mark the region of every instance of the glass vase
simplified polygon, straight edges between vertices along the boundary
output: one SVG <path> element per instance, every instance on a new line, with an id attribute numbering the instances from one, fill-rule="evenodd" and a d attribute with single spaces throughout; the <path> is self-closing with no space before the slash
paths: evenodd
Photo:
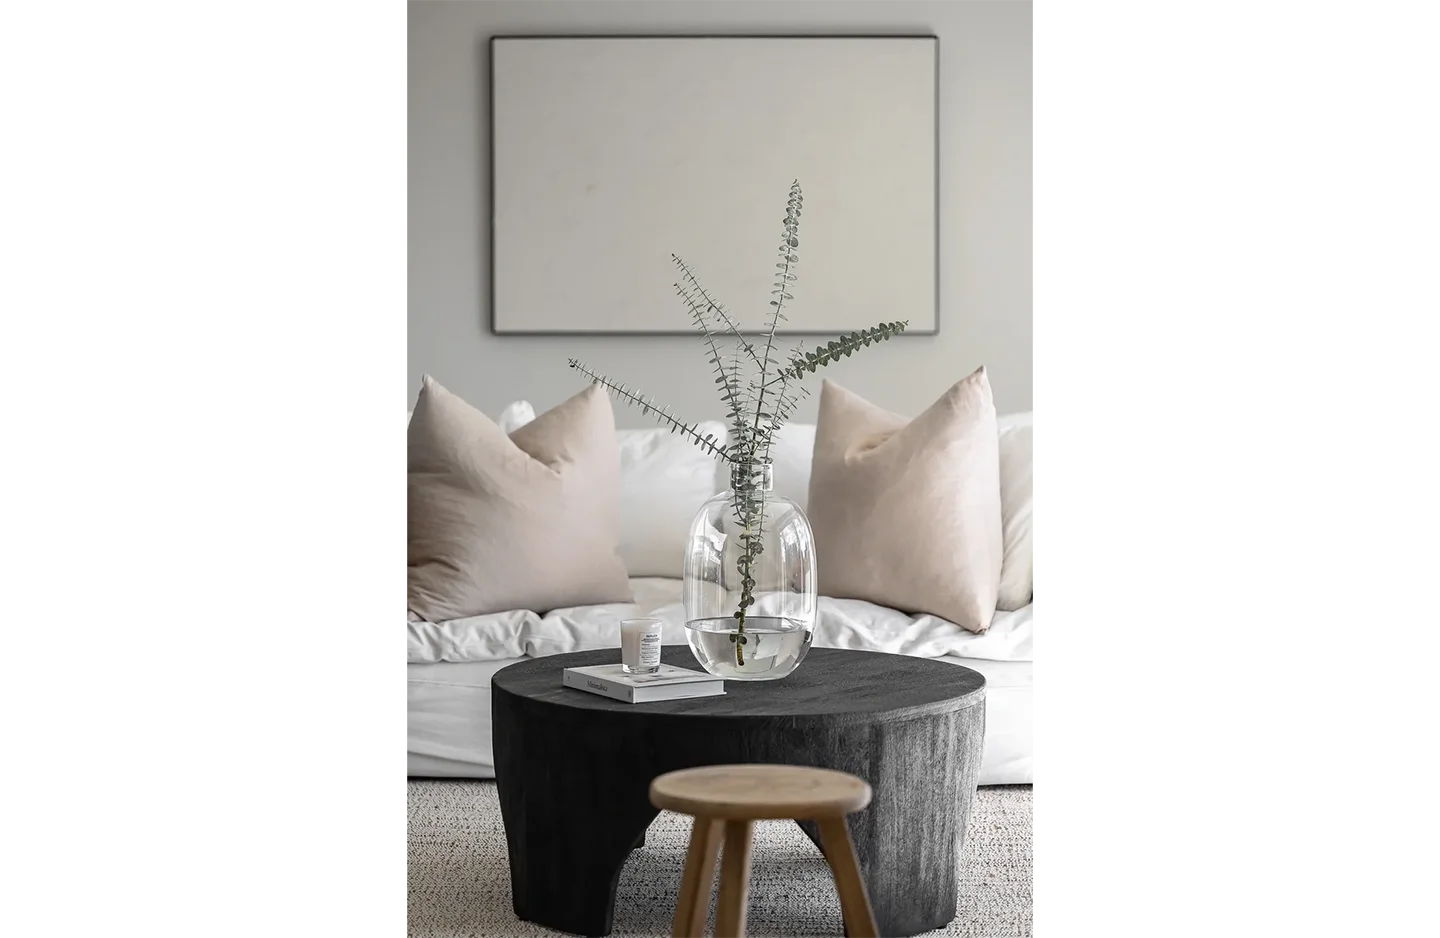
<path id="1" fill-rule="evenodd" d="M 743 467 L 732 475 L 732 488 L 705 501 L 692 523 L 685 558 L 683 583 L 687 638 L 695 658 L 708 671 L 729 680 L 772 680 L 786 677 L 801 663 L 811 644 L 817 610 L 815 549 L 811 527 L 801 507 L 773 491 L 773 467 L 766 465 L 751 469 Z"/>

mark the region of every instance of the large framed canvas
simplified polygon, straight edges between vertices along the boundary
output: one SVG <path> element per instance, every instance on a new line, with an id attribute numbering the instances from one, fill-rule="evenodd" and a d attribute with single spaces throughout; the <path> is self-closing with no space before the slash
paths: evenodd
<path id="1" fill-rule="evenodd" d="M 867 328 L 880 321 L 909 319 L 908 335 L 938 331 L 938 50 L 935 36 L 694 36 L 554 37 L 513 36 L 491 39 L 491 311 L 495 333 L 690 333 L 693 327 L 672 286 L 677 277 L 670 254 L 682 257 L 749 333 L 764 328 L 788 190 L 796 179 L 804 189 L 796 288 L 781 330 L 790 334 L 830 334 Z"/>

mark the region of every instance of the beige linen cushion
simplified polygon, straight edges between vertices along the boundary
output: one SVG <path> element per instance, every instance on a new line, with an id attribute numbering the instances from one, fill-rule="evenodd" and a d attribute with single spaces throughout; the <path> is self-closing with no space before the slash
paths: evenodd
<path id="1" fill-rule="evenodd" d="M 983 367 L 951 388 L 913 422 L 881 409 L 827 380 L 822 387 L 807 511 L 816 540 L 819 591 L 825 596 L 860 599 L 912 613 L 929 613 L 978 633 L 987 629 L 995 612 L 1003 558 L 997 421 L 990 387 Z"/>
<path id="2" fill-rule="evenodd" d="M 596 385 L 589 388 L 507 435 L 495 422 L 426 376 L 408 430 L 408 598 L 411 617 L 435 622 L 522 608 L 542 613 L 556 608 L 633 600 L 628 577 L 618 553 L 619 456 L 610 402 Z"/>

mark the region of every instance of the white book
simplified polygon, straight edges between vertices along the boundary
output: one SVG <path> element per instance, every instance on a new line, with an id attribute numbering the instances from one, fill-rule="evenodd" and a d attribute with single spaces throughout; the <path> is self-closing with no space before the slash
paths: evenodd
<path id="1" fill-rule="evenodd" d="M 625 674 L 620 664 L 616 664 L 563 669 L 563 685 L 629 703 L 639 703 L 721 695 L 725 693 L 723 679 L 707 673 L 661 664 L 658 671 L 650 674 Z"/>

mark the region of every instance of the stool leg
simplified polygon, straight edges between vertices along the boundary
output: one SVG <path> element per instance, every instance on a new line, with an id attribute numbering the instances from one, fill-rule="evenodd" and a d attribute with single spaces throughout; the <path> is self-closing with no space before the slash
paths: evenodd
<path id="1" fill-rule="evenodd" d="M 743 938 L 746 926 L 750 853 L 754 823 L 746 819 L 725 821 L 725 845 L 716 910 L 715 938 Z"/>
<path id="2" fill-rule="evenodd" d="M 704 817 L 696 816 L 694 821 L 674 919 L 672 933 L 675 938 L 701 938 L 708 912 L 716 858 L 719 848 L 723 822 Z"/>
<path id="3" fill-rule="evenodd" d="M 846 935 L 850 938 L 877 938 L 878 931 L 869 902 L 846 819 L 842 816 L 817 820 L 825 847 L 824 853 L 832 868 L 845 924 Z"/>

